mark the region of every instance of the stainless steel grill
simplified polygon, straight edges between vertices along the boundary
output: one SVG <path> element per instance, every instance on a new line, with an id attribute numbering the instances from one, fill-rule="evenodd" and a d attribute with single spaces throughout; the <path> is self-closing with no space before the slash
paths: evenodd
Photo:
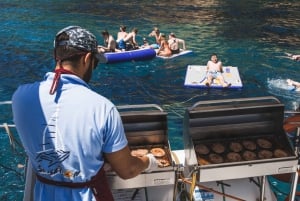
<path id="1" fill-rule="evenodd" d="M 186 163 L 190 170 L 197 169 L 199 176 L 199 182 L 215 181 L 268 175 L 297 172 L 298 159 L 288 139 L 283 130 L 284 106 L 275 97 L 260 97 L 258 98 L 232 99 L 225 100 L 203 101 L 197 103 L 186 111 L 184 125 L 184 142 Z M 245 157 L 245 151 L 251 152 L 253 158 Z M 252 143 L 253 147 L 247 147 L 246 141 Z M 238 150 L 231 148 L 234 144 Z"/>
<path id="2" fill-rule="evenodd" d="M 137 188 L 164 185 L 173 185 L 175 181 L 175 171 L 172 162 L 172 154 L 168 138 L 167 113 L 162 110 L 158 105 L 150 104 L 144 104 L 142 105 L 133 105 L 119 106 L 118 109 L 120 113 L 123 123 L 125 131 L 126 136 L 128 140 L 129 146 L 131 150 L 142 149 L 146 149 L 150 151 L 154 148 L 162 148 L 166 153 L 164 159 L 168 161 L 170 164 L 163 167 L 159 167 L 154 171 L 150 173 L 143 173 L 134 178 L 125 181 L 117 176 L 114 172 L 108 172 L 107 175 L 109 181 L 112 189 Z"/>

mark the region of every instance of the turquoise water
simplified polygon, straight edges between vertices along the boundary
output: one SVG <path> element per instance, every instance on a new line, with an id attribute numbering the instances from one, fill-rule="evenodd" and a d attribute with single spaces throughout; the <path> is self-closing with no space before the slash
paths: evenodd
<path id="1" fill-rule="evenodd" d="M 0 17 L 1 25 L 0 36 L 1 57 L 0 69 L 0 101 L 10 100 L 13 92 L 19 84 L 41 79 L 45 72 L 52 70 L 54 65 L 52 54 L 53 38 L 57 31 L 68 25 L 79 25 L 92 31 L 102 44 L 101 30 L 108 29 L 115 37 L 120 24 L 125 24 L 129 30 L 134 27 L 139 28 L 138 41 L 142 44 L 142 38 L 147 36 L 154 26 L 158 26 L 163 33 L 175 32 L 178 37 L 185 39 L 188 49 L 193 50 L 193 54 L 170 60 L 155 59 L 141 62 L 128 62 L 116 64 L 101 64 L 96 70 L 90 83 L 93 89 L 110 99 L 117 105 L 130 104 L 154 103 L 159 105 L 169 113 L 169 137 L 172 149 L 182 149 L 182 117 L 186 108 L 198 101 L 205 100 L 273 95 L 285 104 L 286 109 L 294 109 L 298 104 L 300 97 L 299 93 L 284 90 L 284 80 L 288 78 L 300 80 L 298 74 L 300 63 L 282 57 L 285 52 L 300 54 L 300 1 L 263 0 L 259 1 L 249 0 L 215 0 L 209 1 L 201 0 L 179 1 L 146 1 L 142 0 L 125 2 L 114 0 L 101 2 L 94 0 L 80 1 L 76 0 L 70 1 L 31 0 L 27 1 L 11 0 L 1 0 L 0 5 Z M 244 87 L 240 90 L 212 90 L 189 88 L 183 86 L 187 64 L 205 65 L 210 55 L 213 51 L 218 54 L 224 65 L 238 66 Z M 22 200 L 24 184 L 23 169 L 17 167 L 17 164 L 24 164 L 24 153 L 20 147 L 14 152 L 9 143 L 9 139 L 4 129 L 0 129 L 1 152 L 0 165 L 0 200 Z M 1 122 L 13 123 L 10 108 L 6 105 L 1 105 Z"/>

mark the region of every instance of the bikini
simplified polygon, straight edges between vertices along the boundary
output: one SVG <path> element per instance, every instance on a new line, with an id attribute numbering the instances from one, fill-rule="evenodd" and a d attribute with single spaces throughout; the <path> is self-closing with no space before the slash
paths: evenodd
<path id="1" fill-rule="evenodd" d="M 172 54 L 176 54 L 180 53 L 180 49 L 179 48 L 175 50 L 171 49 Z M 174 39 L 172 44 L 170 46 L 175 43 L 176 43 L 176 39 Z"/>

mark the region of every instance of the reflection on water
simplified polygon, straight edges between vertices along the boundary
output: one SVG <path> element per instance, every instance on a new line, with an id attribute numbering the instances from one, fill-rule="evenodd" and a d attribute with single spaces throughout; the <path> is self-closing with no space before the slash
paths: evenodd
<path id="1" fill-rule="evenodd" d="M 119 1 L 115 0 L 105 1 L 88 0 L 83 2 L 78 0 L 69 1 L 31 0 L 24 2 L 16 0 L 3 0 L 0 4 L 0 16 L 1 25 L 0 36 L 1 60 L 0 83 L 1 101 L 9 100 L 13 92 L 19 84 L 41 79 L 46 72 L 53 69 L 52 48 L 54 34 L 62 28 L 69 25 L 80 25 L 94 32 L 102 44 L 101 30 L 106 29 L 115 36 L 121 24 L 125 24 L 129 30 L 136 26 L 139 30 L 137 40 L 141 43 L 143 37 L 147 37 L 154 26 L 158 26 L 163 33 L 175 32 L 178 37 L 185 39 L 188 49 L 193 50 L 193 54 L 170 60 L 154 59 L 150 61 L 100 65 L 94 73 L 90 87 L 112 100 L 116 105 L 129 104 L 156 103 L 163 107 L 168 113 L 169 138 L 173 150 L 183 148 L 182 139 L 182 119 L 186 108 L 198 101 L 218 99 L 272 95 L 276 96 L 285 104 L 287 109 L 294 109 L 300 98 L 299 93 L 290 93 L 271 84 L 270 80 L 284 80 L 288 78 L 300 80 L 298 74 L 300 63 L 282 57 L 285 52 L 300 53 L 300 11 L 300 1 L 296 0 L 283 1 L 279 0 L 264 0 L 260 1 L 248 0 L 226 0 L 152 1 Z M 188 88 L 183 86 L 187 64 L 205 65 L 210 56 L 214 52 L 218 54 L 224 65 L 238 66 L 244 87 L 240 90 L 211 90 Z M 0 200 L 22 200 L 23 179 L 11 169 L 22 174 L 22 170 L 16 168 L 16 164 L 24 162 L 24 158 L 14 155 L 9 148 L 9 141 L 6 134 L 1 129 L 1 155 L 0 164 L 8 165 L 0 169 L 1 182 Z M 11 112 L 5 109 L 0 116 L 1 122 L 12 121 Z M 154 38 L 148 38 L 150 42 L 154 42 Z"/>

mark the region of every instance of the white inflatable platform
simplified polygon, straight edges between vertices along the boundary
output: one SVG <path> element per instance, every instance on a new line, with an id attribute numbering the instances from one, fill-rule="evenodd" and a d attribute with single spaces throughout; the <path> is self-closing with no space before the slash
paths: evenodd
<path id="1" fill-rule="evenodd" d="M 208 88 L 223 88 L 218 79 L 214 79 L 213 82 L 210 87 L 205 86 L 206 80 L 206 66 L 200 65 L 188 65 L 187 67 L 185 80 L 184 85 L 185 86 L 189 87 Z M 243 86 L 239 73 L 239 72 L 237 67 L 227 66 L 223 66 L 223 70 L 224 72 L 222 74 L 224 78 L 227 83 L 231 83 L 231 86 L 226 88 L 242 88 Z"/>

